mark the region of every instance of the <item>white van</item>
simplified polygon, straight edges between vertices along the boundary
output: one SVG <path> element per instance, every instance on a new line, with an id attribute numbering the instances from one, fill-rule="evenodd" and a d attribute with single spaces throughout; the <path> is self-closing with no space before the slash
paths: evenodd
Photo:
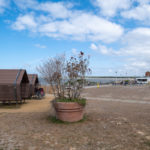
<path id="1" fill-rule="evenodd" d="M 140 84 L 148 84 L 150 82 L 150 78 L 142 77 L 144 78 L 136 78 L 137 83 Z"/>

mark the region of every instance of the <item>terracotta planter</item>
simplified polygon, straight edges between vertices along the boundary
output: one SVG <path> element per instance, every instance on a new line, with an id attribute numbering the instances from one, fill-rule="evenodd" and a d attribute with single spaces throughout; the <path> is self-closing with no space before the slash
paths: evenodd
<path id="1" fill-rule="evenodd" d="M 56 110 L 56 115 L 57 119 L 68 122 L 74 122 L 79 121 L 83 119 L 84 111 L 84 107 L 75 102 L 54 102 L 53 105 L 54 103 L 55 112 Z"/>

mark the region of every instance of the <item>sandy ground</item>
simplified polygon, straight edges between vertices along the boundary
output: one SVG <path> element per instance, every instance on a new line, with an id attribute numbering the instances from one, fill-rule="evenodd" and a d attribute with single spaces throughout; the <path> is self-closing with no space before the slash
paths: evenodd
<path id="1" fill-rule="evenodd" d="M 52 122 L 49 118 L 52 113 L 52 108 L 50 103 L 52 96 L 48 95 L 45 99 L 41 100 L 29 100 L 24 104 L 19 107 L 14 106 L 10 108 L 0 106 L 0 150 L 69 150 L 150 150 L 150 104 L 138 103 L 142 101 L 150 102 L 150 88 L 141 86 L 139 87 L 113 87 L 89 88 L 84 90 L 83 95 L 88 98 L 86 110 L 85 109 L 87 119 L 83 122 L 76 123 L 70 124 L 56 124 Z M 135 101 L 134 103 L 130 103 L 131 100 Z M 118 101 L 114 101 L 117 99 Z"/>
<path id="2" fill-rule="evenodd" d="M 90 90 L 92 89 L 90 88 L 84 90 L 84 94 L 82 94 L 88 97 L 101 98 L 113 99 L 130 100 L 145 101 L 149 101 L 150 103 L 150 86 L 138 85 L 140 86 L 104 86 L 100 88 L 91 88 L 94 90 Z"/>
<path id="3" fill-rule="evenodd" d="M 5 113 L 3 112 L 10 113 L 22 113 L 37 112 L 45 112 L 50 110 L 51 109 L 51 105 L 50 101 L 52 100 L 53 96 L 51 95 L 47 95 L 44 99 L 40 100 L 35 99 L 33 100 L 26 100 L 26 102 L 25 103 L 20 105 L 19 103 L 17 106 L 15 104 L 11 105 L 7 105 L 7 106 L 0 105 L 0 113 Z"/>

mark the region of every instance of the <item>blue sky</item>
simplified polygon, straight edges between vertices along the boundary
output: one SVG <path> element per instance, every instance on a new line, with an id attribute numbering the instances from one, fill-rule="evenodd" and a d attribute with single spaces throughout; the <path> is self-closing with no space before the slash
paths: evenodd
<path id="1" fill-rule="evenodd" d="M 93 75 L 115 75 L 116 70 L 119 75 L 144 75 L 144 72 L 150 70 L 150 0 L 85 0 L 87 1 L 79 0 L 4 0 L 0 0 L 0 68 L 24 68 L 31 73 L 36 71 L 36 66 L 49 57 L 52 57 L 58 54 L 65 53 L 66 56 L 75 55 L 81 50 L 85 52 L 86 54 L 91 56 L 90 63 Z"/>

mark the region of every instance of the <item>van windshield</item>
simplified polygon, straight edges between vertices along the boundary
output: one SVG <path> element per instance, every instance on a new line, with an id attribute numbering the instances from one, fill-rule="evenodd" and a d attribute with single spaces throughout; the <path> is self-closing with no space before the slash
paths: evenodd
<path id="1" fill-rule="evenodd" d="M 138 79 L 138 81 L 146 82 L 148 80 L 146 79 Z"/>

